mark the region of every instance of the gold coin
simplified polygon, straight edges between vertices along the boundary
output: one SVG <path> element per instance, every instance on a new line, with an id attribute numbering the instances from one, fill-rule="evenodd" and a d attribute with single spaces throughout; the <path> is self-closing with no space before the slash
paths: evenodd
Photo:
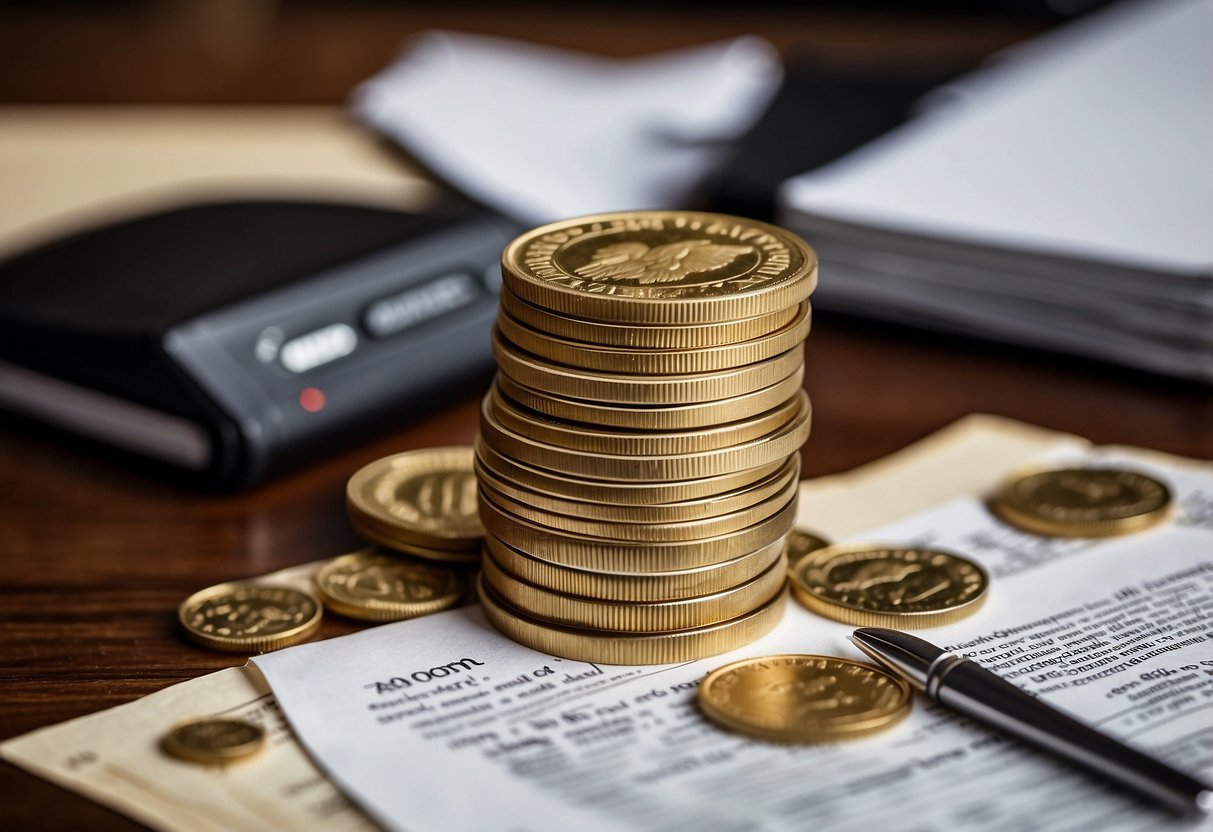
<path id="1" fill-rule="evenodd" d="M 550 362 L 519 350 L 500 337 L 498 329 L 494 328 L 492 339 L 494 355 L 501 373 L 521 385 L 560 396 L 597 403 L 664 406 L 693 404 L 724 400 L 763 389 L 784 379 L 803 366 L 803 348 L 799 345 L 771 358 L 750 365 L 707 373 L 653 376 L 589 371 Z"/>
<path id="2" fill-rule="evenodd" d="M 178 618 L 187 636 L 198 643 L 213 649 L 242 653 L 267 652 L 304 641 L 318 629 L 322 618 L 322 608 L 316 599 L 309 594 L 287 587 L 246 583 L 224 583 L 200 591 L 188 597 L 179 607 Z"/>
<path id="3" fill-rule="evenodd" d="M 523 385 L 501 373 L 496 376 L 496 384 L 503 395 L 527 408 L 559 419 L 601 426 L 651 430 L 672 430 L 700 428 L 752 418 L 785 402 L 801 388 L 804 371 L 802 362 L 791 374 L 768 387 L 716 401 L 666 406 L 613 405 L 605 402 L 588 402 L 556 395 Z"/>
<path id="4" fill-rule="evenodd" d="M 429 549 L 474 551 L 478 549 L 484 532 L 476 512 L 476 481 L 472 466 L 472 448 L 460 446 L 424 449 L 397 454 L 377 460 L 357 471 L 347 483 L 347 508 L 351 522 L 360 535 L 372 541 L 390 546 L 405 543 Z"/>
<path id="5" fill-rule="evenodd" d="M 754 339 L 726 345 L 678 350 L 610 347 L 581 343 L 537 331 L 518 321 L 502 311 L 497 320 L 499 330 L 504 339 L 522 351 L 551 362 L 581 369 L 613 373 L 662 374 L 676 375 L 718 371 L 742 366 L 768 359 L 795 347 L 804 341 L 809 332 L 811 320 L 808 303 L 802 303 L 795 318 L 778 330 Z"/>
<path id="6" fill-rule="evenodd" d="M 832 657 L 812 655 L 776 655 L 735 661 L 708 674 L 698 688 L 697 698 L 700 708 L 709 719 L 727 729 L 754 738 L 783 743 L 810 744 L 864 737 L 892 727 L 910 712 L 912 691 L 907 683 L 871 665 Z"/>
<path id="7" fill-rule="evenodd" d="M 539 332 L 580 343 L 610 347 L 645 349 L 686 350 L 722 346 L 764 337 L 788 325 L 799 314 L 799 307 L 788 307 L 769 314 L 746 319 L 697 325 L 649 326 L 592 321 L 568 315 L 561 315 L 537 307 L 519 298 L 503 286 L 500 293 L 500 311 Z"/>
<path id="8" fill-rule="evenodd" d="M 829 541 L 824 538 L 800 528 L 794 528 L 787 534 L 786 545 L 789 566 L 790 570 L 806 555 L 817 550 L 831 545 Z"/>
<path id="9" fill-rule="evenodd" d="M 480 439 L 500 454 L 539 468 L 564 474 L 596 478 L 602 480 L 652 483 L 698 479 L 745 470 L 782 460 L 801 449 L 810 432 L 811 409 L 806 396 L 798 399 L 801 407 L 792 420 L 768 434 L 737 444 L 698 453 L 644 456 L 634 456 L 576 451 L 537 441 L 507 428 L 497 421 L 487 400 L 481 406 Z"/>
<path id="10" fill-rule="evenodd" d="M 795 500 L 774 516 L 737 531 L 700 540 L 665 543 L 630 543 L 548 529 L 506 512 L 488 501 L 482 501 L 481 506 L 487 530 L 505 543 L 530 555 L 553 563 L 591 570 L 637 572 L 641 573 L 658 572 L 717 564 L 765 547 L 781 539 L 792 526 L 796 510 Z"/>
<path id="11" fill-rule="evenodd" d="M 807 395 L 801 390 L 772 409 L 752 418 L 694 430 L 670 431 L 607 430 L 590 425 L 564 421 L 524 408 L 501 394 L 497 386 L 493 384 L 483 403 L 495 420 L 510 431 L 540 442 L 572 450 L 635 456 L 661 456 L 704 452 L 737 444 L 764 436 L 789 423 L 810 406 Z"/>
<path id="12" fill-rule="evenodd" d="M 585 517 L 559 514 L 544 510 L 513 499 L 495 489 L 486 481 L 481 481 L 482 497 L 501 509 L 545 528 L 613 540 L 639 543 L 689 541 L 719 536 L 757 523 L 785 508 L 797 496 L 798 482 L 788 481 L 783 488 L 762 502 L 731 513 L 672 523 L 646 523 L 603 521 Z"/>
<path id="13" fill-rule="evenodd" d="M 1169 514 L 1172 502 L 1171 492 L 1163 482 L 1139 472 L 1121 469 L 1074 468 L 1033 472 L 1020 476 L 1006 483 L 992 504 L 994 512 L 1006 522 L 1036 534 L 1061 537 L 1109 537 L 1140 531 L 1162 522 Z"/>
<path id="14" fill-rule="evenodd" d="M 493 559 L 509 572 L 534 585 L 559 592 L 616 601 L 670 601 L 712 594 L 746 582 L 763 573 L 778 560 L 783 550 L 782 541 L 722 563 L 688 569 L 651 573 L 603 572 L 558 565 L 532 557 L 490 536 L 484 542 Z"/>
<path id="15" fill-rule="evenodd" d="M 332 611 L 351 618 L 367 621 L 397 621 L 433 613 L 456 606 L 464 596 L 466 587 L 461 575 L 449 568 L 391 557 L 366 549 L 336 558 L 322 567 L 315 576 L 315 584 L 325 606 Z"/>
<path id="16" fill-rule="evenodd" d="M 708 595 L 667 601 L 623 602 L 557 592 L 527 582 L 508 572 L 497 563 L 489 548 L 482 563 L 482 578 L 498 597 L 514 609 L 527 615 L 564 626 L 632 633 L 666 632 L 707 626 L 736 618 L 764 604 L 777 594 L 782 594 L 786 583 L 786 562 L 782 556 L 762 573 L 746 582 Z"/>
<path id="17" fill-rule="evenodd" d="M 790 455 L 774 473 L 751 485 L 722 494 L 686 501 L 661 504 L 613 504 L 566 498 L 519 485 L 499 477 L 477 458 L 476 471 L 481 484 L 533 509 L 552 513 L 618 523 L 650 523 L 669 524 L 695 519 L 708 519 L 752 507 L 781 491 L 791 482 L 798 481 L 800 455 Z M 580 483 L 570 479 L 571 486 Z"/>
<path id="18" fill-rule="evenodd" d="M 503 456 L 478 438 L 475 447 L 477 464 L 497 478 L 550 496 L 630 507 L 652 506 L 656 508 L 693 500 L 710 500 L 753 487 L 787 466 L 788 458 L 746 470 L 692 480 L 649 483 L 614 482 L 570 477 L 536 468 Z"/>
<path id="19" fill-rule="evenodd" d="M 479 549 L 457 550 L 432 549 L 394 540 L 390 538 L 391 530 L 387 528 L 376 542 L 379 546 L 414 557 L 455 566 L 475 565 L 479 563 Z"/>
<path id="20" fill-rule="evenodd" d="M 975 612 L 985 600 L 989 580 L 981 566 L 963 557 L 944 551 L 920 548 L 861 545 L 831 545 L 804 556 L 791 572 L 793 592 L 801 603 L 818 614 L 858 626 L 894 627 L 901 629 L 929 627 L 951 623 Z"/>
<path id="21" fill-rule="evenodd" d="M 817 264 L 814 252 L 796 236 L 772 225 L 724 215 L 681 211 L 646 211 L 595 215 L 553 223 L 527 232 L 510 243 L 502 254 L 502 282 L 519 297 L 543 309 L 601 321 L 644 324 L 694 324 L 730 321 L 767 314 L 804 302 L 816 284 Z"/>
<path id="22" fill-rule="evenodd" d="M 262 728 L 242 720 L 227 718 L 204 718 L 176 725 L 162 740 L 162 748 L 174 757 L 191 762 L 213 765 L 224 764 L 251 757 L 265 746 L 265 733 Z"/>
<path id="23" fill-rule="evenodd" d="M 519 643 L 546 654 L 595 663 L 641 665 L 688 661 L 733 650 L 766 634 L 779 622 L 785 608 L 786 592 L 779 592 L 763 606 L 729 621 L 705 627 L 664 633 L 631 634 L 560 626 L 524 614 L 512 608 L 497 596 L 481 577 L 476 584 L 486 619 L 506 636 Z"/>

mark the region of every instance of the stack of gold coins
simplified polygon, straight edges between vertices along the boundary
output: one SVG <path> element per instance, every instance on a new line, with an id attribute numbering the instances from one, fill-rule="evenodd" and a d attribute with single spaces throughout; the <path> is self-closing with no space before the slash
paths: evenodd
<path id="1" fill-rule="evenodd" d="M 489 621 L 519 642 L 551 654 L 603 663 L 643 664 L 679 661 L 724 652 L 754 639 L 773 627 L 784 608 L 786 565 L 783 540 L 795 520 L 800 448 L 809 434 L 810 404 L 802 389 L 803 342 L 810 325 L 809 295 L 816 281 L 816 255 L 794 235 L 763 223 L 707 213 L 658 211 L 599 215 L 543 226 L 519 237 L 503 253 L 503 287 L 494 343 L 499 373 L 482 406 L 475 462 L 485 542 L 479 591 Z"/>

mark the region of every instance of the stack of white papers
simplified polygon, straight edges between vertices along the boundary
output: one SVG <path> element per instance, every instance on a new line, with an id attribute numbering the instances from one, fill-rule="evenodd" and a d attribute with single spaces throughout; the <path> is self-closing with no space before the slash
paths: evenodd
<path id="1" fill-rule="evenodd" d="M 814 244 L 824 265 L 814 305 L 1079 354 L 1168 374 L 1213 382 L 1213 1 L 1171 0 L 1119 5 L 1017 49 L 981 72 L 933 95 L 923 116 L 831 165 L 786 182 L 781 194 L 782 220 Z"/>
<path id="2" fill-rule="evenodd" d="M 520 221 L 535 224 L 601 211 L 675 207 L 685 204 L 730 151 L 728 143 L 744 134 L 762 113 L 781 82 L 782 70 L 775 48 L 757 37 L 745 37 L 632 59 L 613 59 L 506 39 L 435 30 L 413 40 L 398 61 L 356 89 L 353 103 L 356 116 L 395 140 L 441 178 L 476 199 Z"/>

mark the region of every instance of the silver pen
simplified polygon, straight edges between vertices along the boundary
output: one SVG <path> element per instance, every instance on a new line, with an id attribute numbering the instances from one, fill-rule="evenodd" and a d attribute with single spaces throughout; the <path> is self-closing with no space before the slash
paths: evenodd
<path id="1" fill-rule="evenodd" d="M 970 717 L 1099 774 L 1161 804 L 1179 815 L 1197 815 L 1213 811 L 1213 788 L 1078 721 L 1016 687 L 967 658 L 951 654 L 924 640 L 890 628 L 861 628 L 854 631 L 852 642 L 880 665 L 904 679 L 929 698 Z"/>

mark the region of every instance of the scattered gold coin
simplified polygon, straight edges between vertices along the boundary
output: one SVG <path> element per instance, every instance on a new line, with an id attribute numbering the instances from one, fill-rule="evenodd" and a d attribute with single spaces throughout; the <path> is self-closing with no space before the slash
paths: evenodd
<path id="1" fill-rule="evenodd" d="M 786 541 L 786 550 L 789 568 L 793 568 L 803 557 L 817 550 L 829 546 L 830 542 L 824 538 L 811 532 L 798 528 L 793 528 L 788 534 Z"/>
<path id="2" fill-rule="evenodd" d="M 318 601 L 309 594 L 287 587 L 246 583 L 226 583 L 207 588 L 191 595 L 179 607 L 178 618 L 187 636 L 206 647 L 230 652 L 251 653 L 270 651 L 304 641 L 318 629 L 322 618 L 322 609 Z"/>
<path id="3" fill-rule="evenodd" d="M 1121 469 L 1071 468 L 1027 473 L 1007 482 L 992 503 L 993 511 L 1006 522 L 1035 534 L 1063 537 L 1105 537 L 1121 535 L 1143 530 L 1163 521 L 1169 514 L 1172 502 L 1171 492 L 1165 484 L 1154 478 L 1139 472 Z"/>
<path id="4" fill-rule="evenodd" d="M 834 545 L 810 553 L 802 558 L 791 571 L 793 593 L 810 610 L 824 616 L 859 626 L 884 626 L 902 629 L 937 626 L 953 622 L 976 611 L 985 600 L 988 581 L 986 573 L 978 564 L 953 553 L 923 548 L 858 545 Z"/>
<path id="5" fill-rule="evenodd" d="M 315 576 L 316 587 L 325 606 L 338 614 L 363 621 L 396 621 L 440 611 L 457 605 L 466 593 L 464 579 L 452 569 L 433 564 L 414 562 L 378 553 L 373 549 L 366 549 L 336 558 L 321 568 Z"/>
<path id="6" fill-rule="evenodd" d="M 214 765 L 223 764 L 248 758 L 258 752 L 265 744 L 265 734 L 262 728 L 242 720 L 226 718 L 205 718 L 176 725 L 162 740 L 162 748 L 174 757 L 191 762 Z"/>
<path id="7" fill-rule="evenodd" d="M 463 446 L 424 449 L 397 454 L 377 460 L 357 471 L 347 483 L 347 508 L 352 525 L 361 536 L 373 542 L 393 548 L 405 546 L 429 550 L 476 552 L 485 533 L 478 516 L 472 448 Z"/>
<path id="8" fill-rule="evenodd" d="M 727 729 L 755 738 L 784 743 L 812 744 L 863 737 L 889 728 L 906 716 L 911 708 L 911 691 L 907 683 L 873 666 L 843 659 L 816 655 L 779 655 L 740 660 L 709 673 L 698 688 L 698 702 L 706 717 Z"/>

